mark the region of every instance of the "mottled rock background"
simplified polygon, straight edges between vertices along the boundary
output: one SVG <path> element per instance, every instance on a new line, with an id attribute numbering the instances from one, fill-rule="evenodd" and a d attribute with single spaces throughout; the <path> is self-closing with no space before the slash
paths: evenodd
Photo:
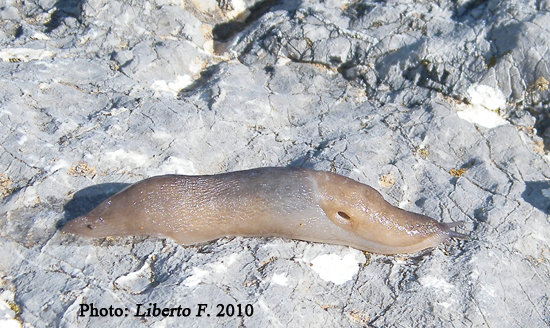
<path id="1" fill-rule="evenodd" d="M 542 327 L 550 325 L 550 178 L 549 160 L 550 0 L 365 1 L 133 0 L 0 0 L 0 227 L 0 324 L 4 327 L 170 327 L 174 326 L 216 327 Z M 158 173 L 209 174 L 256 167 L 289 165 L 331 170 L 376 187 L 392 204 L 448 222 L 462 221 L 472 240 L 458 241 L 412 256 L 384 256 L 364 253 L 345 247 L 271 238 L 227 238 L 194 247 L 182 247 L 169 240 L 154 238 L 121 238 L 89 239 L 60 234 L 61 224 L 90 209 L 127 184 Z M 139 304 L 190 308 L 190 317 L 133 317 Z M 96 308 L 126 308 L 129 316 L 78 317 L 79 305 L 93 303 Z M 253 315 L 217 317 L 218 305 L 253 305 Z M 209 316 L 196 317 L 198 304 L 207 304 Z"/>

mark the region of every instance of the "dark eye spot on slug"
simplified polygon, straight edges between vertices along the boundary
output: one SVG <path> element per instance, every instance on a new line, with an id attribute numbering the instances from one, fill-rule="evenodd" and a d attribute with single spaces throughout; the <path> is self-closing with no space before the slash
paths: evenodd
<path id="1" fill-rule="evenodd" d="M 342 218 L 348 220 L 350 220 L 351 219 L 349 215 L 344 212 L 340 211 L 337 214 Z"/>

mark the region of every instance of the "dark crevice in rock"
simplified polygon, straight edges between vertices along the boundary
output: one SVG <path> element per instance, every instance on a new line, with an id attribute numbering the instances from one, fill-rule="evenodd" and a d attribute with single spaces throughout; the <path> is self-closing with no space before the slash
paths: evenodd
<path id="1" fill-rule="evenodd" d="M 546 181 L 526 181 L 525 183 L 526 187 L 524 192 L 521 195 L 524 200 L 545 213 L 546 215 L 550 214 L 550 200 L 544 193 L 550 192 L 550 184 Z"/>
<path id="2" fill-rule="evenodd" d="M 543 139 L 544 145 L 544 150 L 550 150 L 550 111 L 548 108 L 545 110 L 536 110 L 532 107 L 528 108 L 528 109 L 531 114 L 536 120 L 534 126 L 536 130 L 536 134 Z"/>
<path id="3" fill-rule="evenodd" d="M 178 96 L 178 100 L 188 96 L 196 90 L 208 83 L 215 74 L 220 71 L 219 65 L 214 65 L 208 67 L 200 72 L 200 77 L 195 80 L 189 85 L 183 89 L 179 91 Z"/>
<path id="4" fill-rule="evenodd" d="M 266 13 L 270 11 L 273 7 L 282 3 L 282 0 L 266 0 L 257 3 L 247 10 L 249 14 L 245 17 L 247 18 L 238 17 L 228 22 L 222 23 L 215 25 L 212 32 L 213 36 L 215 42 L 226 42 L 228 41 L 237 34 L 242 31 L 252 23 L 256 21 Z"/>
<path id="5" fill-rule="evenodd" d="M 357 19 L 364 16 L 370 12 L 380 4 L 383 5 L 383 1 L 373 1 L 366 3 L 362 1 L 356 1 L 348 5 L 347 5 L 343 11 L 343 14 L 353 19 Z"/>
<path id="6" fill-rule="evenodd" d="M 473 0 L 469 1 L 466 1 L 463 3 L 456 6 L 455 14 L 455 18 L 461 19 L 462 18 L 466 16 L 479 8 L 489 2 L 489 0 Z"/>
<path id="7" fill-rule="evenodd" d="M 45 25 L 46 29 L 45 32 L 50 33 L 62 24 L 63 20 L 68 17 L 72 17 L 76 19 L 81 22 L 82 7 L 84 2 L 83 0 L 58 0 L 54 5 L 55 10 L 51 15 L 50 19 Z"/>

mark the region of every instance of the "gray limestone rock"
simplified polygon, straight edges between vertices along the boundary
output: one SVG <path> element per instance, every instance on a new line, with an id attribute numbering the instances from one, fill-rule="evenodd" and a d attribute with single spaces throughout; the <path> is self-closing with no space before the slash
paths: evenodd
<path id="1" fill-rule="evenodd" d="M 208 327 L 398 327 L 542 327 L 550 325 L 550 209 L 549 105 L 550 20 L 548 1 L 338 1 L 212 1 L 164 0 L 108 1 L 102 0 L 40 1 L 0 0 L 0 197 L 0 327 L 164 327 L 181 326 Z M 184 247 L 169 240 L 150 237 L 87 239 L 58 232 L 63 223 L 89 210 L 130 183 L 159 174 L 210 174 L 264 166 L 299 166 L 336 172 L 375 187 L 391 204 L 447 222 L 462 221 L 471 238 L 409 256 L 368 254 L 346 247 L 272 238 L 223 238 L 210 243 Z"/>

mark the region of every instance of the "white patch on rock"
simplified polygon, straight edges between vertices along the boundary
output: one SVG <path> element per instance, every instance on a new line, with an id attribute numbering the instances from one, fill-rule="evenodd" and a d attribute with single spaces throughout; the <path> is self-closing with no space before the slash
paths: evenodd
<path id="1" fill-rule="evenodd" d="M 194 166 L 193 161 L 188 160 L 179 158 L 174 156 L 171 156 L 163 162 L 157 170 L 152 171 L 155 175 L 170 174 L 179 174 L 190 175 L 198 173 Z"/>
<path id="2" fill-rule="evenodd" d="M 229 267 L 237 261 L 239 256 L 236 252 L 216 262 L 207 264 L 207 266 L 211 268 L 212 272 L 207 270 L 196 267 L 192 268 L 192 275 L 187 278 L 183 281 L 183 284 L 188 287 L 194 287 L 205 280 L 208 276 L 223 276 L 227 272 Z"/>
<path id="3" fill-rule="evenodd" d="M 326 254 L 318 256 L 310 262 L 312 270 L 319 274 L 320 278 L 326 281 L 330 281 L 336 284 L 342 284 L 352 279 L 352 278 L 358 271 L 360 262 L 352 252 L 342 257 L 336 254 Z"/>
<path id="4" fill-rule="evenodd" d="M 119 115 L 129 110 L 128 108 L 122 106 L 120 107 L 112 108 L 108 110 L 102 110 L 101 113 L 105 115 L 108 115 L 114 117 Z"/>
<path id="5" fill-rule="evenodd" d="M 178 75 L 174 81 L 170 82 L 163 80 L 155 80 L 150 88 L 155 91 L 155 97 L 162 97 L 165 93 L 171 96 L 176 99 L 179 91 L 183 89 L 192 83 L 193 79 L 189 75 L 180 76 Z"/>
<path id="6" fill-rule="evenodd" d="M 114 281 L 115 286 L 130 292 L 138 293 L 144 291 L 149 285 L 152 281 L 153 277 L 153 273 L 149 262 L 147 260 L 142 267 L 138 270 L 134 272 L 131 272 L 126 275 L 122 276 L 118 278 Z"/>
<path id="7" fill-rule="evenodd" d="M 10 291 L 6 290 L 0 294 L 0 327 L 7 328 L 21 328 L 20 322 L 15 319 L 16 313 L 11 308 L 8 302 L 14 302 L 14 293 Z"/>
<path id="8" fill-rule="evenodd" d="M 166 5 L 179 6 L 177 7 L 185 8 L 185 1 L 183 0 L 156 0 L 155 2 L 158 7 L 160 7 Z"/>
<path id="9" fill-rule="evenodd" d="M 205 61 L 198 57 L 195 57 L 188 65 L 189 72 L 192 74 L 198 74 L 205 69 Z M 191 80 L 186 86 L 192 83 L 192 77 L 186 76 L 185 77 Z"/>
<path id="10" fill-rule="evenodd" d="M 7 48 L 0 50 L 0 58 L 5 62 L 14 61 L 19 61 L 28 62 L 32 60 L 41 60 L 47 58 L 52 58 L 54 55 L 54 53 L 48 50 L 42 49 L 20 48 Z"/>
<path id="11" fill-rule="evenodd" d="M 23 193 L 20 193 L 19 197 L 20 204 L 24 206 L 34 206 L 40 203 L 41 203 L 40 197 L 39 197 L 37 189 L 35 185 L 31 185 L 29 186 L 28 186 L 23 189 Z"/>
<path id="12" fill-rule="evenodd" d="M 142 167 L 146 166 L 147 162 L 149 161 L 149 157 L 143 154 L 131 151 L 126 151 L 121 149 L 114 151 L 106 152 L 103 158 L 108 161 L 117 164 L 118 168 L 120 164 L 124 168 L 129 169 L 133 167 Z"/>
<path id="13" fill-rule="evenodd" d="M 166 319 L 158 321 L 153 324 L 153 328 L 164 328 L 172 326 L 169 323 L 169 318 L 166 318 Z"/>
<path id="14" fill-rule="evenodd" d="M 159 130 L 155 130 L 152 134 L 152 138 L 155 139 L 159 140 L 166 141 L 170 140 L 172 138 L 172 134 L 165 132 L 167 131 Z"/>
<path id="15" fill-rule="evenodd" d="M 419 281 L 423 286 L 436 289 L 438 291 L 442 291 L 446 293 L 449 293 L 454 287 L 455 286 L 451 284 L 440 278 L 433 276 L 426 276 L 420 278 Z"/>
<path id="16" fill-rule="evenodd" d="M 495 111 L 506 106 L 506 100 L 504 94 L 498 89 L 484 85 L 476 84 L 469 87 L 467 91 L 470 98 L 470 104 L 464 105 L 457 105 L 458 110 L 457 115 L 462 119 L 468 122 L 480 125 L 486 128 L 494 128 L 503 125 L 510 124 L 506 120 L 499 116 Z"/>
<path id="17" fill-rule="evenodd" d="M 210 266 L 216 274 L 225 274 L 230 266 L 236 262 L 239 256 L 237 253 L 234 253 L 229 256 L 224 258 L 219 261 L 212 263 L 208 264 L 209 268 Z"/>
<path id="18" fill-rule="evenodd" d="M 278 66 L 284 66 L 293 61 L 289 58 L 285 56 L 279 56 L 276 62 L 277 67 Z"/>
<path id="19" fill-rule="evenodd" d="M 18 140 L 18 142 L 17 140 L 18 145 L 22 146 L 28 139 L 29 138 L 25 135 L 22 135 Z"/>
<path id="20" fill-rule="evenodd" d="M 192 0 L 192 1 L 197 8 L 203 13 L 207 13 L 212 12 L 218 9 L 218 5 L 216 1 L 217 0 Z"/>
<path id="21" fill-rule="evenodd" d="M 195 267 L 193 268 L 192 269 L 192 275 L 187 278 L 183 281 L 183 284 L 188 287 L 194 287 L 201 283 L 203 279 L 204 278 L 209 275 L 209 272 L 205 270 Z"/>
<path id="22" fill-rule="evenodd" d="M 486 85 L 475 84 L 469 87 L 467 91 L 471 99 L 471 103 L 474 105 L 479 105 L 489 110 L 496 110 L 500 108 L 504 108 L 506 105 L 506 100 L 504 94 L 498 89 L 490 87 Z"/>
<path id="23" fill-rule="evenodd" d="M 54 162 L 48 167 L 46 167 L 46 169 L 47 171 L 52 173 L 57 171 L 61 169 L 69 169 L 71 165 L 71 164 L 66 161 L 62 159 L 61 159 Z"/>
<path id="24" fill-rule="evenodd" d="M 232 3 L 231 1 L 233 10 L 230 11 L 225 13 L 226 17 L 231 18 L 229 19 L 234 19 L 239 15 L 247 10 L 247 6 L 246 3 L 242 0 L 233 0 Z"/>
<path id="25" fill-rule="evenodd" d="M 282 286 L 287 286 L 288 284 L 288 278 L 284 273 L 282 274 L 274 274 L 271 279 L 271 281 L 274 285 L 275 284 Z"/>
<path id="26" fill-rule="evenodd" d="M 35 32 L 31 37 L 31 39 L 38 40 L 43 40 L 45 41 L 50 40 L 50 37 L 45 34 L 41 32 Z"/>

